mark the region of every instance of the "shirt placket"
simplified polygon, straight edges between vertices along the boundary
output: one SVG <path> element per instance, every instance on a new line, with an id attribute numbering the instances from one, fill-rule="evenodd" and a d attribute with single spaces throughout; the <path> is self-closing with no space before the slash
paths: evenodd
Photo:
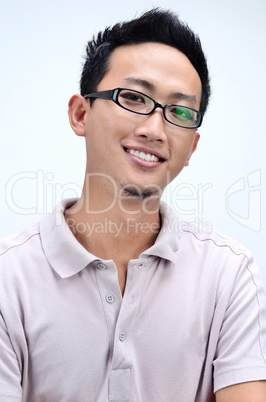
<path id="1" fill-rule="evenodd" d="M 108 269 L 98 267 L 99 287 L 104 304 L 106 318 L 110 336 L 111 358 L 112 356 L 111 369 L 109 380 L 109 401 L 113 402 L 118 401 L 130 401 L 131 386 L 132 350 L 134 327 L 134 322 L 142 295 L 144 285 L 147 271 L 147 261 L 142 260 L 134 260 L 129 262 L 127 274 L 127 279 L 125 291 L 123 298 L 122 298 L 118 283 L 116 268 L 113 263 L 108 263 Z M 106 264 L 101 263 L 107 267 Z"/>

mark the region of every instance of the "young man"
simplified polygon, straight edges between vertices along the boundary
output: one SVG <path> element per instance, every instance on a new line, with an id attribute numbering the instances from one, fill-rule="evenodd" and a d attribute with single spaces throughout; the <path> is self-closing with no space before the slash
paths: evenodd
<path id="1" fill-rule="evenodd" d="M 0 401 L 103 402 L 109 401 L 154 402 L 266 401 L 266 320 L 265 299 L 257 269 L 249 252 L 236 242 L 217 233 L 202 234 L 191 231 L 160 199 L 163 189 L 188 163 L 199 142 L 198 130 L 207 106 L 210 92 L 207 66 L 198 38 L 171 13 L 155 9 L 134 20 L 107 29 L 89 44 L 81 82 L 81 95 L 74 95 L 69 101 L 69 119 L 74 132 L 86 140 L 87 162 L 83 191 L 80 199 L 63 201 L 51 216 L 45 216 L 39 224 L 3 241 L 0 248 Z"/>

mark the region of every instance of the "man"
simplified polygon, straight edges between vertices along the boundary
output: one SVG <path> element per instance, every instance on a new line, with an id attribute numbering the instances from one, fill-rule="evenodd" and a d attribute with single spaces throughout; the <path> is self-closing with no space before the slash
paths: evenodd
<path id="1" fill-rule="evenodd" d="M 44 217 L 39 224 L 1 242 L 0 253 L 0 401 L 83 401 L 182 402 L 203 401 L 257 402 L 266 401 L 266 333 L 265 300 L 257 269 L 249 252 L 236 242 L 215 232 L 204 234 L 191 231 L 160 199 L 163 189 L 187 166 L 199 140 L 198 130 L 207 107 L 210 92 L 207 66 L 198 38 L 171 13 L 155 9 L 134 20 L 107 29 L 88 44 L 86 60 L 81 78 L 81 95 L 74 95 L 69 101 L 69 120 L 75 134 L 85 137 L 87 157 L 86 174 L 81 199 L 65 201 L 56 208 L 54 214 Z"/>

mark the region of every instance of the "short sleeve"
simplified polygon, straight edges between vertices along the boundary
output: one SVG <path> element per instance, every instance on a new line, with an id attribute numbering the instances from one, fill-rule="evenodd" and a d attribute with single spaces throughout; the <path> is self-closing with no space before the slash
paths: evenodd
<path id="1" fill-rule="evenodd" d="M 0 402 L 17 402 L 22 400 L 21 380 L 21 376 L 20 372 L 17 358 L 12 346 L 6 327 L 5 322 L 1 313 L 0 314 Z"/>
<path id="2" fill-rule="evenodd" d="M 235 278 L 228 300 L 227 306 L 220 330 L 219 338 L 214 363 L 214 392 L 224 387 L 239 383 L 251 381 L 266 380 L 266 300 L 264 291 L 258 269 L 252 257 L 248 258 L 245 255 L 242 266 L 239 269 Z"/>

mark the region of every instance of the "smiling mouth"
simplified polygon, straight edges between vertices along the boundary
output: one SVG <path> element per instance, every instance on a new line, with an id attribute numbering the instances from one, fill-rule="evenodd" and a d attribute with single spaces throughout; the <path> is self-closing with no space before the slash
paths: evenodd
<path id="1" fill-rule="evenodd" d="M 135 156 L 144 161 L 149 162 L 156 162 L 163 161 L 163 159 L 161 159 L 157 156 L 156 155 L 133 149 L 125 148 L 125 151 Z"/>

